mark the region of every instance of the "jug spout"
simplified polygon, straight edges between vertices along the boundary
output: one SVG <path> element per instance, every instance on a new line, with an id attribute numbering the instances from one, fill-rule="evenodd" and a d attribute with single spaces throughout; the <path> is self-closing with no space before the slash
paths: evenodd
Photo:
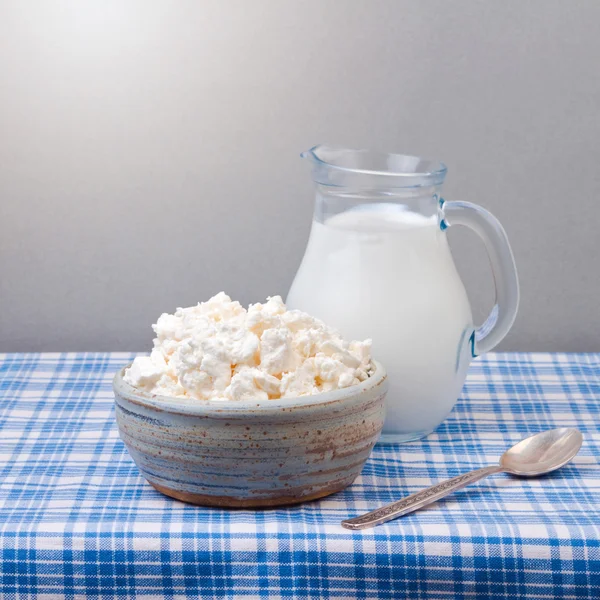
<path id="1" fill-rule="evenodd" d="M 312 154 L 312 150 L 317 147 L 315 146 L 313 149 L 307 150 L 300 153 L 300 157 L 304 159 L 311 159 L 313 155 Z"/>

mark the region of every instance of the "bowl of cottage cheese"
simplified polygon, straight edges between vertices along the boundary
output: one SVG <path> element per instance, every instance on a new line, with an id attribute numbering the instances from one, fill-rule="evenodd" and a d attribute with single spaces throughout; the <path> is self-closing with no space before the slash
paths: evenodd
<path id="1" fill-rule="evenodd" d="M 143 476 L 160 492 L 184 501 L 202 505 L 233 507 L 255 507 L 291 504 L 319 498 L 343 489 L 358 476 L 382 429 L 387 382 L 384 368 L 371 357 L 371 340 L 348 341 L 320 320 L 300 311 L 287 309 L 279 295 L 245 308 L 222 292 L 205 302 L 161 315 L 153 327 L 156 336 L 150 356 L 140 356 L 116 374 L 113 382 L 119 433 Z"/>

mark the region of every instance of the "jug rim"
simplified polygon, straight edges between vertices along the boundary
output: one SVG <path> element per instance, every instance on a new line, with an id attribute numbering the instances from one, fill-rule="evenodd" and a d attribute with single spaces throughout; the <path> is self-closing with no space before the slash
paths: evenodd
<path id="1" fill-rule="evenodd" d="M 393 187 L 417 187 L 437 185 L 443 183 L 447 170 L 446 165 L 440 161 L 428 159 L 413 155 L 347 148 L 326 144 L 317 144 L 308 150 L 301 153 L 300 157 L 311 159 L 315 164 L 315 168 L 321 172 L 316 173 L 315 181 L 328 185 L 338 185 L 331 176 L 335 171 L 340 175 L 361 175 L 379 178 L 384 178 L 388 185 L 393 183 Z M 383 168 L 373 168 L 380 164 Z M 331 172 L 327 176 L 325 172 Z"/>

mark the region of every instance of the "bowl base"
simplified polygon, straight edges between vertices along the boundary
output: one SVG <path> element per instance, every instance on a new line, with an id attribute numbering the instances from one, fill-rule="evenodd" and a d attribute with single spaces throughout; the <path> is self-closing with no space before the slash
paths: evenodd
<path id="1" fill-rule="evenodd" d="M 345 479 L 311 494 L 302 495 L 281 495 L 259 498 L 238 498 L 226 496 L 217 496 L 174 490 L 162 485 L 149 481 L 155 489 L 165 495 L 187 503 L 202 506 L 228 508 L 267 508 L 298 504 L 319 499 L 343 490 L 351 484 L 358 475 L 354 475 L 351 479 Z"/>

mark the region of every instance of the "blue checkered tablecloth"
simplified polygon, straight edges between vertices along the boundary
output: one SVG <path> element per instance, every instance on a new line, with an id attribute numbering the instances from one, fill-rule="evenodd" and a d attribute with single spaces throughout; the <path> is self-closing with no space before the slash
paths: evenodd
<path id="1" fill-rule="evenodd" d="M 290 508 L 259 511 L 209 509 L 191 506 L 162 496 L 142 479 L 119 438 L 114 419 L 111 380 L 115 371 L 135 356 L 127 353 L 83 353 L 79 354 L 0 354 L 0 597 L 10 600 L 38 596 L 42 598 L 299 598 L 600 598 L 600 354 L 491 354 L 475 361 L 457 407 L 443 425 L 425 440 L 399 446 L 377 446 L 360 477 L 349 489 L 321 501 Z M 340 527 L 341 520 L 392 501 L 445 478 L 495 462 L 504 449 L 529 434 L 559 426 L 576 426 L 584 432 L 584 446 L 572 464 L 543 479 L 524 480 L 498 474 L 422 511 L 371 530 L 352 532 Z"/>

